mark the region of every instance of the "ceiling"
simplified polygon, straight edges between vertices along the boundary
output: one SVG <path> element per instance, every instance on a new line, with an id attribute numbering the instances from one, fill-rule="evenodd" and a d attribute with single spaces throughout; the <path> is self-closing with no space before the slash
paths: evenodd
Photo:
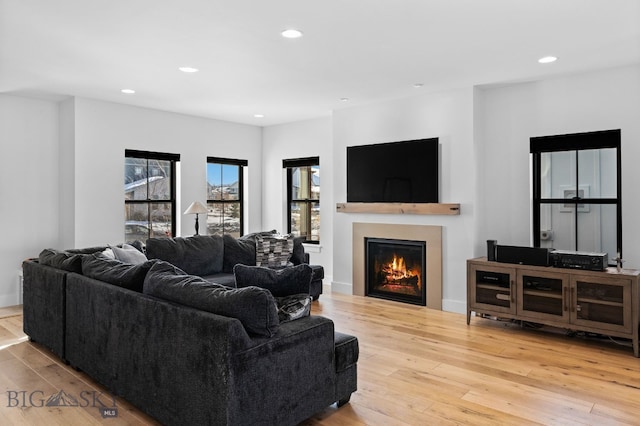
<path id="1" fill-rule="evenodd" d="M 0 93 L 55 99 L 77 96 L 261 126 L 297 121 L 328 115 L 332 110 L 451 88 L 514 83 L 550 76 L 640 63 L 640 0 L 190 0 L 0 0 Z M 284 39 L 280 31 L 293 27 L 305 33 L 300 39 Z M 547 54 L 559 57 L 555 63 L 543 65 L 536 61 Z M 183 73 L 177 69 L 183 65 L 198 68 L 198 73 Z M 126 87 L 137 91 L 129 95 L 119 92 Z"/>

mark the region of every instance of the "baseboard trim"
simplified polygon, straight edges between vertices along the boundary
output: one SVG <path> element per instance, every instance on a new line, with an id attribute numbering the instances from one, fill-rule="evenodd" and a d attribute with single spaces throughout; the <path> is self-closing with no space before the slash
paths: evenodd
<path id="1" fill-rule="evenodd" d="M 463 314 L 466 314 L 466 302 L 457 300 L 447 299 L 442 299 L 442 310 L 444 311 Z"/>
<path id="2" fill-rule="evenodd" d="M 333 281 L 331 281 L 331 291 L 333 292 L 352 295 L 353 293 L 352 285 L 349 283 L 344 283 Z"/>

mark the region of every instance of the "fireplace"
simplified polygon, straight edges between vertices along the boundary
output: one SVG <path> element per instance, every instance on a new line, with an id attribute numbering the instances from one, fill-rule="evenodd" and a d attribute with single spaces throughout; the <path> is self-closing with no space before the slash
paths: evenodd
<path id="1" fill-rule="evenodd" d="M 402 302 L 426 306 L 426 284 L 425 280 L 426 260 L 426 242 L 418 241 L 378 238 L 365 238 L 365 295 Z"/>
<path id="2" fill-rule="evenodd" d="M 402 242 L 409 241 L 416 241 L 425 244 L 424 254 L 425 260 L 422 266 L 423 280 L 422 288 L 426 290 L 426 308 L 442 310 L 442 227 L 431 225 L 417 225 L 382 223 L 363 223 L 353 222 L 352 227 L 352 259 L 353 263 L 352 272 L 353 276 L 352 287 L 352 294 L 359 296 L 367 296 L 366 279 L 366 246 L 365 242 L 369 239 L 398 240 Z"/>

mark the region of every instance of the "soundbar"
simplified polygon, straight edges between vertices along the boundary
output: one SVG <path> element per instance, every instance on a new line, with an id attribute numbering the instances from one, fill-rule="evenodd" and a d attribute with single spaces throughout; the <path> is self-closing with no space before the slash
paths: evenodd
<path id="1" fill-rule="evenodd" d="M 496 245 L 496 261 L 506 263 L 510 263 L 526 265 L 541 266 L 550 266 L 550 253 L 552 249 L 546 248 L 538 248 L 518 246 Z"/>

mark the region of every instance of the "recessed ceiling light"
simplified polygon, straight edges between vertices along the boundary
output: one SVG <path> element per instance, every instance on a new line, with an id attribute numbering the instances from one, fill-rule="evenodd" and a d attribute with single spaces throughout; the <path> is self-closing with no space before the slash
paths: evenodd
<path id="1" fill-rule="evenodd" d="M 554 56 L 547 56 L 540 58 L 538 61 L 539 63 L 544 64 L 555 62 L 558 58 Z"/>
<path id="2" fill-rule="evenodd" d="M 350 99 L 347 97 L 343 97 L 339 99 L 341 100 L 339 101 L 344 102 L 348 102 Z"/>
<path id="3" fill-rule="evenodd" d="M 194 73 L 200 71 L 196 68 L 186 66 L 182 67 L 179 67 L 178 69 L 183 72 L 188 73 Z"/>
<path id="4" fill-rule="evenodd" d="M 423 87 L 424 84 L 422 83 L 414 83 L 413 86 L 415 88 L 419 88 Z"/>
<path id="5" fill-rule="evenodd" d="M 282 30 L 281 35 L 284 37 L 293 39 L 302 37 L 303 33 L 300 31 L 296 29 L 287 29 L 283 31 Z"/>
<path id="6" fill-rule="evenodd" d="M 135 90 L 131 89 L 122 89 L 121 92 L 125 94 L 134 94 L 135 92 Z"/>
<path id="7" fill-rule="evenodd" d="M 254 114 L 254 117 L 257 118 L 264 118 L 264 114 Z"/>

